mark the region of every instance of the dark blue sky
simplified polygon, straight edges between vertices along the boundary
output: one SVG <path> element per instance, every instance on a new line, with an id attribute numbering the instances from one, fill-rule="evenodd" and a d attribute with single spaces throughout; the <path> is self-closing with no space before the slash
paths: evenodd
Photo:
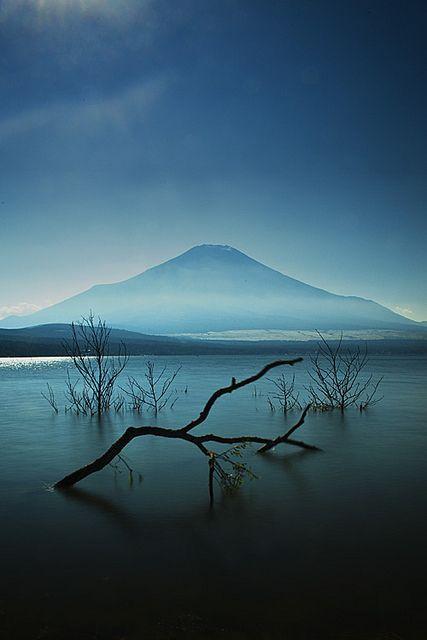
<path id="1" fill-rule="evenodd" d="M 202 242 L 229 244 L 294 277 L 335 292 L 373 298 L 416 319 L 427 319 L 426 266 L 427 75 L 426 71 L 427 3 L 411 1 L 209 0 L 0 0 L 0 193 L 1 247 L 0 316 L 19 306 L 49 304 L 97 283 L 123 279 Z"/>

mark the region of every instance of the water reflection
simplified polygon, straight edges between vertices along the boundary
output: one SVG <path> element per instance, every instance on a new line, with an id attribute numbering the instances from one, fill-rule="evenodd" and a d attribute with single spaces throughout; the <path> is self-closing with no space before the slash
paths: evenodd
<path id="1" fill-rule="evenodd" d="M 19 369 L 26 369 L 24 368 L 35 370 L 45 368 L 51 366 L 55 366 L 65 364 L 72 364 L 72 358 L 67 356 L 41 356 L 39 357 L 0 357 L 0 368 Z"/>
<path id="2" fill-rule="evenodd" d="M 216 486 L 214 511 L 209 510 L 208 476 L 205 459 L 188 444 L 156 438 L 137 438 L 125 451 L 135 471 L 135 482 L 130 486 L 127 470 L 120 474 L 109 467 L 69 491 L 48 493 L 31 489 L 52 482 L 100 455 L 128 426 L 153 422 L 153 415 L 110 414 L 101 419 L 65 414 L 53 415 L 39 394 L 48 381 L 62 395 L 66 364 L 63 360 L 30 366 L 0 365 L 0 445 L 2 452 L 2 525 L 0 533 L 4 558 L 3 577 L 7 592 L 1 606 L 10 620 L 16 607 L 16 625 L 23 625 L 22 610 L 34 607 L 23 638 L 37 637 L 45 621 L 49 628 L 43 638 L 61 639 L 67 626 L 70 638 L 100 637 L 155 638 L 162 618 L 169 638 L 184 637 L 174 624 L 183 613 L 201 618 L 223 638 L 356 638 L 402 637 L 416 639 L 425 637 L 423 586 L 425 581 L 427 520 L 425 513 L 426 466 L 425 391 L 427 368 L 426 358 L 373 358 L 376 375 L 384 375 L 385 401 L 361 415 L 355 410 L 344 414 L 310 414 L 298 438 L 321 447 L 325 453 L 278 447 L 264 456 L 248 455 L 250 465 L 260 479 L 247 483 L 236 496 L 223 496 Z M 161 413 L 157 421 L 164 426 L 179 426 L 198 414 L 210 391 L 230 381 L 230 372 L 243 377 L 265 362 L 265 357 L 181 358 L 183 378 L 191 391 L 169 412 Z M 254 398 L 243 391 L 218 403 L 209 419 L 208 430 L 223 435 L 242 433 L 283 434 L 283 415 L 269 413 L 264 394 Z M 129 363 L 131 376 L 141 371 L 143 359 L 136 358 Z M 307 383 L 305 368 L 295 371 L 300 390 Z M 138 484 L 136 471 L 143 471 L 144 481 Z M 360 634 L 348 634 L 360 624 Z M 5 637 L 17 637 L 13 627 Z M 120 615 L 124 625 L 116 628 Z"/>
<path id="3" fill-rule="evenodd" d="M 322 451 L 299 450 L 301 451 L 294 451 L 291 453 L 284 453 L 271 452 L 265 454 L 265 458 L 268 460 L 268 464 L 277 466 L 287 479 L 291 481 L 293 485 L 299 492 L 303 492 L 311 488 L 313 479 L 305 473 L 304 468 L 301 464 L 302 460 L 307 460 L 312 457 L 317 455 L 321 455 Z"/>
<path id="4" fill-rule="evenodd" d="M 98 512 L 106 516 L 107 520 L 112 524 L 130 534 L 137 535 L 141 533 L 141 527 L 137 517 L 131 511 L 116 503 L 114 500 L 79 487 L 69 487 L 71 488 L 62 489 L 59 493 L 64 499 L 81 504 L 87 507 L 91 510 Z"/>

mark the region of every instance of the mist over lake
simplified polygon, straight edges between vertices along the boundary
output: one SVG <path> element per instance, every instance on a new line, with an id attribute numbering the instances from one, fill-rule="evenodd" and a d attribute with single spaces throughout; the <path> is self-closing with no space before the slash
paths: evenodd
<path id="1" fill-rule="evenodd" d="M 153 424 L 176 428 L 196 415 L 212 390 L 229 382 L 230 376 L 246 377 L 265 364 L 267 356 L 172 356 L 155 359 L 171 368 L 183 365 L 174 385 L 179 397 L 172 410 L 166 408 L 158 414 L 110 413 L 100 419 L 53 412 L 40 394 L 49 381 L 60 403 L 69 360 L 62 358 L 0 360 L 0 407 L 2 462 L 2 519 L 3 577 L 2 607 L 6 637 L 81 638 L 153 637 L 345 638 L 422 638 L 425 627 L 424 601 L 427 519 L 425 515 L 425 428 L 427 364 L 426 355 L 371 355 L 368 370 L 383 378 L 382 401 L 361 414 L 355 407 L 345 412 L 310 413 L 299 437 L 322 448 L 320 453 L 285 447 L 259 457 L 249 450 L 248 461 L 259 479 L 246 483 L 236 495 L 224 496 L 218 490 L 213 511 L 208 506 L 206 461 L 186 443 L 152 438 L 132 442 L 125 453 L 137 473 L 131 485 L 126 470 L 108 467 L 68 492 L 53 492 L 46 488 L 65 473 L 99 455 L 128 425 Z M 219 400 L 202 432 L 280 435 L 286 421 L 292 425 L 298 414 L 270 413 L 266 399 L 272 384 L 265 380 Z M 307 382 L 307 359 L 293 370 L 300 393 Z M 141 377 L 146 358 L 132 356 L 126 373 Z"/>

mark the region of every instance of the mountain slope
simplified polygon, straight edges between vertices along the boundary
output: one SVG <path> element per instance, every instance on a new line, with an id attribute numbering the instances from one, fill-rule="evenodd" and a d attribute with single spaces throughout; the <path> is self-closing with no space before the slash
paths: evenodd
<path id="1" fill-rule="evenodd" d="M 339 296 L 296 280 L 268 267 L 233 248 L 220 245 L 202 245 L 194 247 L 181 255 L 122 282 L 105 285 L 99 285 L 50 307 L 24 317 L 11 317 L 0 322 L 3 327 L 22 327 L 45 323 L 73 321 L 92 310 L 113 326 L 154 333 L 170 333 L 206 331 L 220 331 L 233 329 L 392 328 L 417 324 L 372 301 L 352 296 Z"/>

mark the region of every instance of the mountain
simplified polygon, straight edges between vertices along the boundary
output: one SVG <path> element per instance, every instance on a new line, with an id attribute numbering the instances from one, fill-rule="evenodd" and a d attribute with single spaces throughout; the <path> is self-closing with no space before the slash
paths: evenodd
<path id="1" fill-rule="evenodd" d="M 296 280 L 264 265 L 232 247 L 220 245 L 199 245 L 170 260 L 122 282 L 98 285 L 52 306 L 26 316 L 7 318 L 0 322 L 3 327 L 25 327 L 48 323 L 68 323 L 88 314 L 90 310 L 104 319 L 112 326 L 152 333 L 174 333 L 256 329 L 318 329 L 407 328 L 418 324 L 372 301 L 358 297 L 336 295 Z"/>

